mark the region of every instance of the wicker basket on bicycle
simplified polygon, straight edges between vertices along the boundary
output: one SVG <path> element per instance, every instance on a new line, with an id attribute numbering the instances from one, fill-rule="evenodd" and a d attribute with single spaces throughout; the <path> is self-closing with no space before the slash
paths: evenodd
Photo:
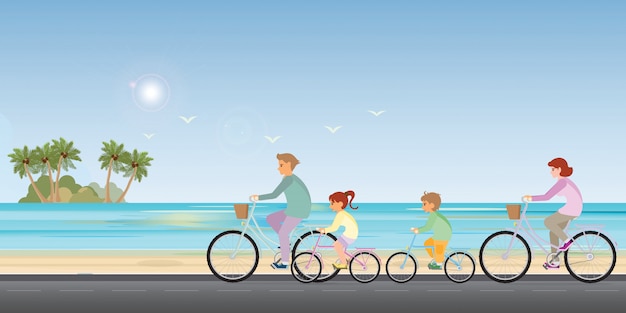
<path id="1" fill-rule="evenodd" d="M 248 216 L 249 205 L 247 204 L 234 204 L 234 208 L 236 216 L 239 219 L 246 219 Z"/>
<path id="2" fill-rule="evenodd" d="M 521 205 L 519 204 L 507 204 L 506 207 L 509 219 L 513 220 L 517 220 L 520 219 Z"/>

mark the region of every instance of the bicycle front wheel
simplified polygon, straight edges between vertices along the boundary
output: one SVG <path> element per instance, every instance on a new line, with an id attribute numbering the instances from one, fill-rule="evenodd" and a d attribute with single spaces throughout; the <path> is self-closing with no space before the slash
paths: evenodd
<path id="1" fill-rule="evenodd" d="M 467 281 L 472 278 L 475 272 L 475 262 L 472 256 L 468 253 L 462 251 L 454 252 L 447 257 L 444 263 L 444 271 L 447 277 L 452 281 L 456 283 L 462 283 Z"/>
<path id="2" fill-rule="evenodd" d="M 515 281 L 524 276 L 530 267 L 531 259 L 531 251 L 529 246 L 525 239 L 518 234 L 516 235 L 511 231 L 499 231 L 489 236 L 483 243 L 480 249 L 479 256 L 479 261 L 484 274 L 491 279 L 498 282 L 506 283 Z"/>
<path id="3" fill-rule="evenodd" d="M 352 277 L 357 281 L 363 283 L 368 283 L 376 279 L 379 275 L 381 266 L 380 261 L 376 254 L 372 252 L 368 251 L 360 251 L 355 254 L 349 261 L 349 271 Z"/>
<path id="4" fill-rule="evenodd" d="M 320 276 L 315 280 L 318 282 L 322 282 L 327 281 L 335 277 L 339 273 L 339 269 L 336 269 L 331 265 L 336 262 L 337 258 L 336 254 L 332 248 L 333 244 L 338 239 L 331 233 L 326 233 L 320 240 L 319 244 L 320 248 L 317 249 L 317 255 L 321 258 L 322 266 Z M 293 246 L 292 253 L 292 260 L 298 254 L 303 252 L 312 251 L 315 247 L 320 232 L 316 230 L 312 230 L 301 235 L 296 241 Z"/>
<path id="5" fill-rule="evenodd" d="M 258 266 L 259 258 L 259 251 L 257 245 L 249 235 L 237 230 L 228 230 L 217 235 L 210 243 L 207 250 L 207 263 L 212 273 L 221 280 L 229 282 L 237 282 L 242 281 L 250 277 Z"/>
<path id="6" fill-rule="evenodd" d="M 318 278 L 321 272 L 322 262 L 318 256 L 310 252 L 303 252 L 296 255 L 293 259 L 291 265 L 291 272 L 293 277 L 297 280 L 301 282 L 306 283 L 314 281 Z"/>
<path id="7" fill-rule="evenodd" d="M 386 265 L 386 272 L 388 277 L 393 281 L 399 283 L 404 283 L 409 281 L 415 276 L 417 269 L 417 262 L 413 255 L 406 252 L 396 252 L 390 256 L 387 260 Z"/>
<path id="8" fill-rule="evenodd" d="M 584 231 L 577 234 L 573 237 L 574 241 L 568 250 L 564 252 L 564 259 L 567 270 L 573 277 L 580 281 L 591 283 L 601 281 L 610 275 L 616 263 L 616 253 L 615 248 L 611 240 L 604 234 L 597 231 Z"/>

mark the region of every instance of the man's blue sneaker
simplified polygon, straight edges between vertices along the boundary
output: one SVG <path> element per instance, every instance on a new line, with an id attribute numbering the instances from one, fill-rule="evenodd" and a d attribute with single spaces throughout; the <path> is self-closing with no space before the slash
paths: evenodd
<path id="1" fill-rule="evenodd" d="M 286 264 L 281 263 L 283 262 L 273 262 L 271 265 L 272 268 L 277 269 L 287 269 L 288 267 L 288 265 Z"/>

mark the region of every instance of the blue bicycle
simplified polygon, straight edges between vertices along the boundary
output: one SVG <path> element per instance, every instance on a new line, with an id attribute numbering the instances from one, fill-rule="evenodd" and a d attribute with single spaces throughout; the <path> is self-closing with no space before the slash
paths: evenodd
<path id="1" fill-rule="evenodd" d="M 411 240 L 410 244 L 403 250 L 392 254 L 387 260 L 386 265 L 386 272 L 388 277 L 392 280 L 399 283 L 404 283 L 410 281 L 416 274 L 418 267 L 418 262 L 412 251 L 413 248 L 419 248 L 421 249 L 430 248 L 434 250 L 433 246 L 414 245 L 417 234 L 415 234 Z M 474 275 L 476 266 L 474 258 L 466 249 L 451 249 L 446 250 L 443 269 L 447 277 L 452 281 L 456 283 L 462 283 L 471 279 Z"/>

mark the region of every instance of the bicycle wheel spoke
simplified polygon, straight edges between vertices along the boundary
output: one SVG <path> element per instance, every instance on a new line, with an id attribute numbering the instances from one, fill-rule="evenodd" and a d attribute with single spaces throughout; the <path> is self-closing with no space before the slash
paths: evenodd
<path id="1" fill-rule="evenodd" d="M 321 272 L 316 281 L 323 282 L 331 279 L 337 275 L 340 271 L 333 268 L 332 264 L 337 262 L 337 256 L 332 247 L 337 238 L 334 235 L 329 233 L 322 237 L 320 240 L 317 256 L 320 257 L 321 263 Z M 312 231 L 304 234 L 296 241 L 292 252 L 294 256 L 300 253 L 309 251 L 309 252 L 313 250 L 318 239 L 319 233 L 318 231 Z"/>
<path id="2" fill-rule="evenodd" d="M 215 237 L 207 249 L 207 262 L 210 269 L 215 276 L 226 281 L 240 281 L 245 279 L 252 275 L 258 264 L 259 258 L 259 254 L 257 246 L 248 235 L 243 235 L 238 231 L 226 231 Z"/>
<path id="3" fill-rule="evenodd" d="M 373 252 L 367 251 L 362 251 L 356 253 L 353 258 L 349 262 L 349 269 L 350 273 L 354 279 L 360 282 L 365 283 L 370 282 L 376 279 L 380 272 L 380 262 L 377 256 L 375 256 Z"/>
<path id="4" fill-rule="evenodd" d="M 304 253 L 297 254 L 291 264 L 291 270 L 292 276 L 301 282 L 311 282 L 317 279 L 321 271 L 321 263 L 320 258 L 315 255 L 309 252 L 302 252 Z"/>
<path id="5" fill-rule="evenodd" d="M 413 256 L 405 252 L 396 252 L 390 256 L 387 260 L 386 265 L 386 272 L 388 277 L 392 280 L 399 283 L 404 283 L 410 280 L 415 276 L 417 268 L 417 262 Z"/>
<path id="6" fill-rule="evenodd" d="M 445 273 L 450 280 L 454 282 L 460 283 L 465 282 L 472 278 L 474 274 L 475 270 L 475 263 L 472 257 L 468 254 L 464 252 L 454 252 L 447 258 L 444 265 L 444 269 Z"/>
<path id="7" fill-rule="evenodd" d="M 616 254 L 614 246 L 608 237 L 596 231 L 585 231 L 574 236 L 574 242 L 570 248 L 565 252 L 564 257 L 566 266 L 571 275 L 577 279 L 584 282 L 597 282 L 609 276 L 615 266 L 616 260 Z"/>
<path id="8" fill-rule="evenodd" d="M 486 276 L 496 281 L 503 282 L 511 282 L 517 280 L 527 272 L 531 262 L 531 255 L 530 248 L 525 240 L 518 235 L 516 237 L 512 231 L 500 231 L 489 236 L 482 244 L 479 255 L 479 259 L 482 269 Z"/>

